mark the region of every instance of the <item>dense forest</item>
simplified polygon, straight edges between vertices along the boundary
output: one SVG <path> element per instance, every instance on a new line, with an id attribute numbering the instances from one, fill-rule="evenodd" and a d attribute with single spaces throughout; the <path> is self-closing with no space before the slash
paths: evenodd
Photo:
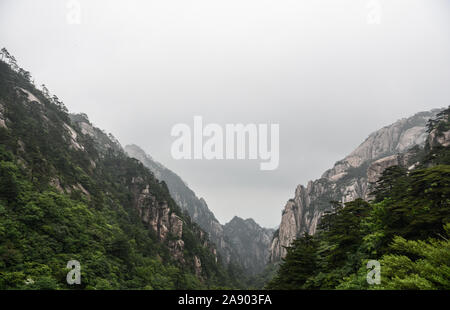
<path id="1" fill-rule="evenodd" d="M 332 211 L 323 215 L 320 221 L 318 232 L 313 236 L 306 234 L 296 239 L 291 247 L 287 247 L 287 254 L 281 264 L 277 274 L 265 287 L 272 289 L 450 289 L 450 148 L 438 142 L 450 129 L 450 107 L 428 123 L 429 136 L 424 148 L 412 150 L 416 164 L 412 167 L 393 166 L 385 170 L 378 182 L 373 185 L 372 199 L 368 202 L 360 199 L 344 204 L 335 201 Z M 379 279 L 372 273 L 374 266 L 372 261 L 378 261 Z"/>
<path id="2" fill-rule="evenodd" d="M 101 145 L 90 136 L 83 133 L 71 120 L 64 104 L 43 85 L 39 89 L 33 84 L 31 74 L 19 67 L 15 58 L 4 48 L 1 53 L 0 70 L 0 289 L 200 289 L 224 287 L 242 287 L 240 271 L 236 266 L 225 266 L 215 254 L 214 245 L 210 244 L 205 233 L 183 213 L 170 196 L 166 184 L 156 179 L 153 174 L 138 161 L 127 157 L 115 143 L 113 137 L 106 139 L 110 146 Z M 144 192 L 153 202 L 141 201 L 142 208 L 149 208 L 151 202 L 158 206 L 168 206 L 167 213 L 182 222 L 182 235 L 178 241 L 170 232 L 164 240 L 145 222 L 135 206 L 138 194 Z M 80 285 L 70 285 L 66 283 L 67 262 L 75 259 L 81 263 L 82 280 Z M 182 249 L 174 256 L 172 244 L 181 245 Z"/>

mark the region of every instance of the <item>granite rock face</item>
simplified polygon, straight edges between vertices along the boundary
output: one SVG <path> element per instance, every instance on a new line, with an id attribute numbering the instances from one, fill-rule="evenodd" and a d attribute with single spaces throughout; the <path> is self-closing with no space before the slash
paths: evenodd
<path id="1" fill-rule="evenodd" d="M 429 137 L 427 141 L 427 146 L 431 149 L 432 149 L 438 146 L 445 147 L 449 147 L 450 145 L 450 130 L 442 132 L 440 132 L 436 129 L 435 129 L 430 132 L 430 133 Z"/>
<path id="2" fill-rule="evenodd" d="M 157 236 L 158 240 L 164 242 L 168 241 L 168 245 L 172 255 L 177 260 L 184 263 L 183 251 L 184 249 L 184 241 L 182 240 L 183 230 L 183 220 L 173 212 L 171 210 L 166 201 L 157 201 L 154 196 L 150 194 L 149 186 L 144 184 L 140 178 L 133 178 L 132 183 L 132 189 L 134 200 L 133 206 L 138 212 L 142 221 L 148 225 L 149 229 L 153 231 Z"/>
<path id="3" fill-rule="evenodd" d="M 0 127 L 7 128 L 6 121 L 4 115 L 5 110 L 4 106 L 0 103 Z"/>
<path id="4" fill-rule="evenodd" d="M 270 262 L 277 262 L 286 255 L 285 247 L 290 245 L 296 237 L 304 233 L 314 234 L 321 215 L 332 208 L 330 201 L 348 202 L 358 198 L 370 199 L 371 183 L 376 182 L 386 168 L 398 164 L 409 166 L 412 155 L 407 151 L 415 146 L 423 146 L 427 140 L 428 135 L 426 125 L 429 119 L 435 117 L 440 110 L 434 110 L 427 112 L 420 112 L 411 117 L 400 120 L 373 133 L 359 146 L 345 158 L 337 162 L 334 167 L 326 171 L 320 179 L 309 182 L 307 186 L 300 185 L 296 188 L 294 197 L 287 202 L 282 213 L 281 223 L 272 240 L 270 248 Z M 441 134 L 439 139 L 446 139 Z M 443 143 L 431 141 L 427 143 Z"/>

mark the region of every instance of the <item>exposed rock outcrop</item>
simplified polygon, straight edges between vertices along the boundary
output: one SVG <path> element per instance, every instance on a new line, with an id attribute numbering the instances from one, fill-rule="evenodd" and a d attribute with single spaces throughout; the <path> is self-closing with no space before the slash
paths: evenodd
<path id="1" fill-rule="evenodd" d="M 201 277 L 202 268 L 201 259 L 196 256 L 194 256 L 194 267 L 195 273 L 197 277 Z"/>
<path id="2" fill-rule="evenodd" d="M 438 146 L 445 147 L 446 147 L 450 146 L 450 130 L 444 131 L 440 131 L 437 129 L 433 129 L 430 133 L 429 138 L 427 142 L 429 148 L 432 149 Z"/>
<path id="3" fill-rule="evenodd" d="M 0 127 L 5 128 L 7 128 L 5 116 L 4 118 L 4 107 L 0 102 Z"/>
<path id="4" fill-rule="evenodd" d="M 375 183 L 379 178 L 382 175 L 383 171 L 392 166 L 398 165 L 400 164 L 399 159 L 399 155 L 395 154 L 397 155 L 393 155 L 385 157 L 375 161 L 371 164 L 367 170 L 367 179 L 369 183 Z"/>
<path id="5" fill-rule="evenodd" d="M 133 205 L 137 210 L 143 222 L 147 224 L 150 230 L 154 232 L 159 240 L 163 242 L 167 241 L 173 257 L 177 260 L 184 262 L 183 254 L 184 246 L 184 241 L 182 240 L 183 230 L 183 220 L 173 212 L 165 201 L 157 201 L 155 197 L 149 192 L 149 185 L 145 184 L 141 178 L 137 177 L 132 179 L 132 191 L 134 195 L 134 200 Z"/>

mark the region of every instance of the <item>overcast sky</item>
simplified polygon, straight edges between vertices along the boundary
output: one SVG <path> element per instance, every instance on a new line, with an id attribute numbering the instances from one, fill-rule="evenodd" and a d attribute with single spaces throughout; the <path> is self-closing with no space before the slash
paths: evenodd
<path id="1" fill-rule="evenodd" d="M 4 46 L 17 58 L 20 65 L 31 72 L 39 84 L 43 83 L 64 102 L 71 112 L 85 112 L 95 125 L 116 136 L 123 145 L 134 143 L 140 146 L 153 157 L 180 175 L 199 196 L 204 198 L 218 219 L 224 223 L 236 215 L 246 218 L 251 217 L 264 226 L 274 227 L 280 223 L 282 209 L 289 198 L 293 197 L 296 186 L 316 178 L 360 144 L 370 133 L 401 118 L 421 111 L 450 105 L 450 2 L 446 0 L 339 1 L 335 0 L 219 0 L 100 1 L 86 0 L 72 1 L 0 0 L 0 46 Z M 194 115 L 202 115 L 204 123 L 280 123 L 280 166 L 275 171 L 259 171 L 259 160 L 241 161 L 173 160 L 170 153 L 172 126 L 178 123 L 192 124 Z M 81 6 L 80 24 L 76 23 L 76 2 Z"/>

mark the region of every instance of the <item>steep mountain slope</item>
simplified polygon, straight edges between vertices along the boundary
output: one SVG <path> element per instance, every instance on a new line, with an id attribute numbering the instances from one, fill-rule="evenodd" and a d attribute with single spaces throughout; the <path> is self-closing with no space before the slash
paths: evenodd
<path id="1" fill-rule="evenodd" d="M 117 289 L 136 288 L 204 288 L 216 285 L 227 285 L 227 276 L 217 259 L 215 247 L 210 243 L 205 232 L 186 215 L 180 209 L 170 195 L 165 183 L 160 181 L 138 161 L 127 156 L 114 138 L 93 127 L 84 115 L 69 116 L 63 103 L 55 96 L 51 97 L 46 89 L 38 90 L 30 81 L 30 75 L 9 58 L 9 64 L 0 60 L 0 284 L 0 288 L 68 288 L 65 279 L 67 261 L 75 259 L 81 263 L 82 271 L 81 288 L 113 288 Z"/>
<path id="2" fill-rule="evenodd" d="M 285 247 L 290 245 L 296 237 L 305 232 L 314 234 L 320 217 L 325 211 L 329 211 L 331 207 L 330 201 L 338 201 L 347 202 L 360 198 L 367 199 L 370 192 L 370 183 L 375 182 L 380 175 L 387 167 L 401 163 L 408 165 L 414 158 L 414 153 L 405 152 L 415 146 L 423 146 L 427 138 L 426 125 L 429 119 L 435 116 L 440 110 L 434 110 L 427 112 L 421 112 L 409 118 L 402 119 L 373 133 L 356 149 L 349 155 L 335 164 L 333 168 L 326 171 L 320 179 L 308 182 L 307 188 L 300 184 L 296 189 L 294 198 L 288 201 L 283 211 L 280 227 L 275 233 L 271 245 L 271 261 L 276 262 L 286 255 Z"/>
<path id="3" fill-rule="evenodd" d="M 232 263 L 237 265 L 250 275 L 254 275 L 262 271 L 267 263 L 269 254 L 268 249 L 272 238 L 273 230 L 262 228 L 252 220 L 244 220 L 236 217 L 229 223 L 224 226 L 216 219 L 214 215 L 209 209 L 204 199 L 196 197 L 196 195 L 179 176 L 156 161 L 136 145 L 126 145 L 125 150 L 129 156 L 137 159 L 152 171 L 158 179 L 165 181 L 172 196 L 179 206 L 188 213 L 193 220 L 204 230 L 208 233 L 211 241 L 216 244 L 219 253 L 224 259 L 225 263 Z"/>

